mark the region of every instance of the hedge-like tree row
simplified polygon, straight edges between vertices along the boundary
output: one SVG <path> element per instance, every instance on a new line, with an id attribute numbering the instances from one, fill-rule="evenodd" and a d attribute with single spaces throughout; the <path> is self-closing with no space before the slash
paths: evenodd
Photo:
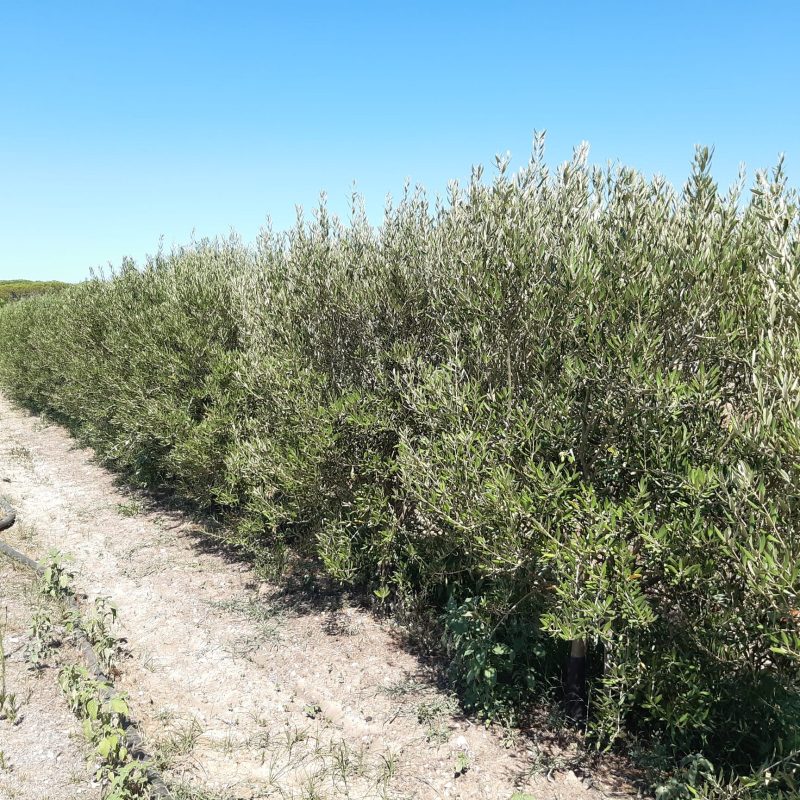
<path id="1" fill-rule="evenodd" d="M 265 230 L 253 246 L 230 240 L 197 243 L 48 296 L 9 305 L 0 312 L 0 376 L 10 395 L 67 423 L 111 464 L 146 486 L 164 488 L 225 516 L 234 542 L 279 566 L 287 552 L 311 554 L 337 579 L 366 586 L 388 605 L 430 609 L 439 618 L 467 704 L 488 714 L 510 714 L 557 687 L 570 640 L 588 645 L 589 731 L 597 742 L 655 743 L 673 758 L 700 751 L 735 775 L 790 756 L 800 745 L 800 214 L 781 168 L 758 174 L 751 190 L 720 193 L 709 172 L 709 152 L 700 149 L 683 192 L 624 168 L 592 169 L 581 147 L 571 162 L 549 172 L 537 138 L 530 165 L 511 176 L 502 161 L 492 182 L 477 169 L 467 187 L 451 184 L 445 200 L 430 205 L 421 192 L 408 192 L 375 229 L 356 200 L 348 225 L 329 216 L 324 205 L 286 234 Z M 790 757 L 774 769 L 768 792 L 791 786 Z"/>

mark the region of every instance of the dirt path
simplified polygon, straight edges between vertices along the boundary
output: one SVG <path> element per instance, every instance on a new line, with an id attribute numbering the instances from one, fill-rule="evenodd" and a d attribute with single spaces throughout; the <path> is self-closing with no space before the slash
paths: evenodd
<path id="1" fill-rule="evenodd" d="M 630 787 L 615 786 L 608 775 L 583 780 L 567 769 L 546 778 L 541 769 L 545 746 L 529 737 L 504 737 L 462 716 L 454 699 L 434 686 L 418 660 L 403 648 L 392 626 L 334 596 L 285 597 L 275 586 L 260 583 L 249 567 L 210 550 L 196 523 L 173 512 L 148 508 L 116 487 L 113 475 L 92 461 L 92 452 L 78 448 L 64 430 L 16 408 L 0 396 L 0 478 L 11 479 L 0 487 L 19 511 L 19 522 L 5 537 L 37 559 L 54 547 L 71 556 L 79 587 L 91 597 L 109 595 L 118 607 L 120 632 L 127 640 L 128 657 L 122 661 L 117 686 L 130 694 L 133 713 L 166 776 L 182 798 L 270 798 L 378 800 L 457 798 L 464 800 L 508 800 L 518 791 L 542 800 L 632 795 Z"/>

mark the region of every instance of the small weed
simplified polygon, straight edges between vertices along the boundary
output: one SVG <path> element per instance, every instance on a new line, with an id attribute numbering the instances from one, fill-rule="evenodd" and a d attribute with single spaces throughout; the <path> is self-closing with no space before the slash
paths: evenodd
<path id="1" fill-rule="evenodd" d="M 342 739 L 331 744 L 329 755 L 331 762 L 330 768 L 334 782 L 340 782 L 346 788 L 351 778 L 363 776 L 366 772 L 366 754 L 362 745 L 361 749 L 354 750 Z"/>
<path id="2" fill-rule="evenodd" d="M 144 511 L 144 505 L 140 501 L 134 500 L 117 504 L 117 512 L 124 517 L 135 517 L 141 515 Z"/>
<path id="3" fill-rule="evenodd" d="M 169 786 L 170 793 L 173 800 L 231 800 L 231 795 L 216 792 L 183 783 Z"/>
<path id="4" fill-rule="evenodd" d="M 175 713 L 171 709 L 167 708 L 162 708 L 155 714 L 155 718 L 160 722 L 167 724 L 171 723 L 176 717 Z"/>
<path id="5" fill-rule="evenodd" d="M 82 621 L 81 627 L 83 632 L 91 644 L 100 665 L 105 673 L 110 673 L 116 661 L 119 651 L 119 639 L 108 629 L 116 622 L 118 610 L 109 597 L 99 597 L 94 600 L 93 608 L 91 614 Z"/>
<path id="6" fill-rule="evenodd" d="M 238 614 L 248 619 L 261 625 L 267 625 L 275 620 L 278 615 L 277 611 L 253 597 L 249 597 L 245 599 L 235 599 L 223 601 L 215 601 L 210 603 L 212 608 L 232 613 Z"/>
<path id="7" fill-rule="evenodd" d="M 462 751 L 458 753 L 456 759 L 454 767 L 454 777 L 458 777 L 465 774 L 469 769 L 471 765 L 471 761 L 467 753 Z"/>
<path id="8" fill-rule="evenodd" d="M 53 646 L 52 632 L 53 624 L 50 613 L 43 609 L 39 609 L 34 612 L 29 631 L 30 640 L 25 651 L 25 659 L 33 670 L 41 669 L 52 652 Z"/>
<path id="9" fill-rule="evenodd" d="M 267 731 L 260 731 L 254 734 L 253 734 L 247 739 L 246 746 L 249 749 L 257 751 L 265 751 L 270 745 L 272 739 L 271 734 Z M 263 755 L 262 757 L 262 764 L 263 762 Z"/>
<path id="10" fill-rule="evenodd" d="M 308 778 L 305 784 L 301 789 L 300 800 L 324 800 L 324 795 L 322 794 L 321 781 L 320 776 L 315 775 Z"/>
<path id="11" fill-rule="evenodd" d="M 151 653 L 143 653 L 140 659 L 143 668 L 152 673 L 156 673 L 162 668 L 158 661 L 157 656 Z"/>
<path id="12" fill-rule="evenodd" d="M 165 735 L 156 742 L 153 749 L 153 759 L 157 769 L 162 770 L 169 769 L 176 760 L 190 755 L 194 749 L 202 733 L 202 729 L 196 719 L 192 718 L 190 721 L 173 723 Z"/>
<path id="13" fill-rule="evenodd" d="M 457 704 L 454 698 L 446 697 L 437 697 L 417 704 L 416 713 L 418 722 L 426 727 L 426 739 L 430 742 L 441 745 L 450 739 L 450 732 L 447 720 L 457 709 Z"/>
<path id="14" fill-rule="evenodd" d="M 21 541 L 28 542 L 35 538 L 35 530 L 32 525 L 18 522 L 15 528 L 16 534 Z"/>
<path id="15" fill-rule="evenodd" d="M 405 678 L 381 687 L 379 691 L 387 696 L 391 698 L 404 698 L 421 694 L 427 687 L 425 684 L 412 678 Z"/>
<path id="16" fill-rule="evenodd" d="M 388 784 L 397 775 L 399 767 L 399 759 L 398 755 L 390 751 L 388 754 L 381 754 L 382 764 L 379 777 L 379 781 L 384 784 Z"/>
<path id="17" fill-rule="evenodd" d="M 346 786 L 350 770 L 350 766 L 351 758 L 349 748 L 346 742 L 341 741 L 334 744 L 331 749 L 332 770 L 335 778 L 338 778 Z"/>
<path id="18" fill-rule="evenodd" d="M 74 596 L 72 585 L 74 574 L 65 566 L 63 554 L 56 550 L 51 550 L 48 554 L 46 563 L 42 564 L 44 570 L 40 582 L 40 591 L 43 595 L 60 601 Z"/>
<path id="19" fill-rule="evenodd" d="M 232 756 L 239 749 L 240 741 L 230 729 L 228 731 L 220 744 L 220 748 L 223 753 L 228 756 Z"/>
<path id="20" fill-rule="evenodd" d="M 280 638 L 279 628 L 275 621 L 277 612 L 254 597 L 244 599 L 236 599 L 224 601 L 217 601 L 210 603 L 212 608 L 240 615 L 256 624 L 258 629 L 255 635 L 245 635 L 235 638 L 230 646 L 231 653 L 235 656 L 246 658 L 252 653 L 257 651 L 266 641 L 276 645 Z"/>
<path id="21" fill-rule="evenodd" d="M 285 739 L 285 749 L 289 757 L 291 757 L 292 752 L 296 746 L 305 742 L 308 741 L 309 737 L 307 730 L 295 727 L 286 731 L 283 738 Z"/>
<path id="22" fill-rule="evenodd" d="M 32 456 L 31 452 L 26 446 L 12 446 L 8 452 L 8 457 L 13 461 L 24 463 L 30 463 L 32 460 Z"/>
<path id="23" fill-rule="evenodd" d="M 17 724 L 19 712 L 21 705 L 17 699 L 16 694 L 7 692 L 3 688 L 0 692 L 0 721 L 6 720 L 13 725 Z"/>

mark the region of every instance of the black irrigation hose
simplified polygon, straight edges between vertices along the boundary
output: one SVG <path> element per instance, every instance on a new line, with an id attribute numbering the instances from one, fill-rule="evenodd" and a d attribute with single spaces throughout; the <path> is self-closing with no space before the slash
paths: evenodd
<path id="1" fill-rule="evenodd" d="M 4 511 L 4 516 L 0 520 L 0 531 L 10 528 L 15 523 L 16 517 L 16 511 L 0 494 L 0 511 Z"/>
<path id="2" fill-rule="evenodd" d="M 147 756 L 142 738 L 134 723 L 126 718 L 123 727 L 128 751 L 138 760 L 147 761 Z M 88 638 L 81 636 L 81 649 L 89 671 L 96 680 L 107 682 L 109 677 L 103 672 Z M 0 553 L 25 566 L 41 577 L 45 569 L 37 562 L 20 552 L 0 539 Z M 170 799 L 172 795 L 158 772 L 151 765 L 146 771 L 152 798 Z M 0 510 L 4 515 L 0 520 L 0 532 L 13 526 L 16 520 L 16 511 L 0 494 Z M 71 596 L 67 601 L 72 609 L 79 611 L 78 604 Z M 106 698 L 112 696 L 109 689 Z"/>

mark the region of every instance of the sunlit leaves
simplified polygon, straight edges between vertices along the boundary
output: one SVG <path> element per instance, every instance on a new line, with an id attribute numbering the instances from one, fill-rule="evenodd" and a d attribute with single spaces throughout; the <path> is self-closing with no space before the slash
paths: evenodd
<path id="1" fill-rule="evenodd" d="M 491 181 L 476 168 L 466 187 L 452 182 L 444 199 L 430 206 L 422 192 L 408 190 L 373 229 L 355 197 L 350 224 L 336 220 L 324 207 L 283 235 L 264 230 L 253 248 L 232 239 L 194 244 L 54 295 L 5 307 L 0 314 L 0 377 L 15 397 L 68 423 L 109 462 L 144 484 L 168 489 L 225 518 L 233 542 L 280 567 L 288 547 L 317 558 L 335 579 L 367 585 L 383 609 L 423 605 L 444 620 L 445 642 L 469 703 L 490 714 L 514 707 L 558 681 L 567 639 L 590 643 L 591 731 L 600 743 L 631 734 L 656 735 L 679 753 L 704 748 L 745 767 L 795 742 L 800 658 L 800 207 L 782 169 L 758 174 L 749 195 L 738 185 L 723 196 L 711 176 L 709 151 L 700 149 L 683 192 L 629 169 L 588 167 L 586 146 L 555 171 L 547 170 L 539 136 L 530 163 L 512 176 L 503 156 Z"/>

